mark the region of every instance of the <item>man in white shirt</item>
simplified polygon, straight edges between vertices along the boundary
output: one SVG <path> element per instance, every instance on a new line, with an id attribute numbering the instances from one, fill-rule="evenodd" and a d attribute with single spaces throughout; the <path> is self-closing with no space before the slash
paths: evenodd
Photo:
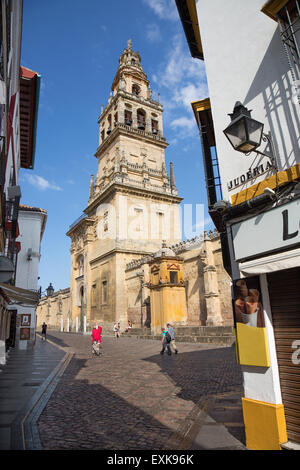
<path id="1" fill-rule="evenodd" d="M 168 333 L 169 333 L 171 337 L 171 341 L 170 344 L 176 355 L 178 352 L 178 350 L 175 341 L 175 335 L 173 327 L 172 328 L 171 324 L 167 323 L 167 325 Z"/>

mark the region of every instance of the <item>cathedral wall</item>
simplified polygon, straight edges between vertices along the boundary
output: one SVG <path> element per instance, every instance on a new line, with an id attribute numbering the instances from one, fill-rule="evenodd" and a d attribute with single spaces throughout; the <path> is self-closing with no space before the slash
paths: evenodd
<path id="1" fill-rule="evenodd" d="M 114 322 L 116 319 L 115 309 L 116 311 L 116 281 L 115 277 L 116 261 L 115 256 L 112 255 L 91 264 L 90 273 L 90 282 L 88 283 L 88 287 L 90 299 L 90 322 L 100 321 L 109 322 Z"/>
<path id="2" fill-rule="evenodd" d="M 183 269 L 184 275 L 184 279 L 186 283 L 186 298 L 188 314 L 188 318 L 187 323 L 190 325 L 206 325 L 206 303 L 204 295 L 205 291 L 203 275 L 203 266 L 200 257 L 201 248 L 198 248 L 179 254 L 184 260 Z"/>
<path id="3" fill-rule="evenodd" d="M 233 324 L 232 302 L 231 291 L 231 281 L 230 277 L 225 270 L 223 266 L 223 263 L 221 247 L 217 245 L 214 251 L 214 255 L 215 263 L 217 270 L 218 283 L 219 291 L 219 295 L 221 306 L 221 310 L 224 323 L 225 326 L 232 326 Z"/>
<path id="4" fill-rule="evenodd" d="M 64 329 L 66 329 L 68 316 L 70 316 L 70 289 L 65 289 L 57 292 L 51 297 L 43 297 L 37 307 L 37 328 L 39 329 L 44 322 L 46 323 L 49 329 L 61 329 L 61 320 L 63 320 Z"/>

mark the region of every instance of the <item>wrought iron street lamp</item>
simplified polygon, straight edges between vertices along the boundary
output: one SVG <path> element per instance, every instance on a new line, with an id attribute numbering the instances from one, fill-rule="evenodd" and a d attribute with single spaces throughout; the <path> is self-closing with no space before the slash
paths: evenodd
<path id="1" fill-rule="evenodd" d="M 231 118 L 231 122 L 223 132 L 234 149 L 245 154 L 248 154 L 254 151 L 258 154 L 269 157 L 273 166 L 277 169 L 277 161 L 273 141 L 270 133 L 266 134 L 263 133 L 264 124 L 256 120 L 251 117 L 251 112 L 244 106 L 240 102 L 236 102 L 233 113 L 229 114 Z M 256 149 L 261 145 L 262 141 L 269 143 L 271 153 L 269 154 L 262 152 Z"/>
<path id="2" fill-rule="evenodd" d="M 49 297 L 53 295 L 54 291 L 54 289 L 51 283 L 50 283 L 47 289 L 46 288 L 47 297 Z"/>

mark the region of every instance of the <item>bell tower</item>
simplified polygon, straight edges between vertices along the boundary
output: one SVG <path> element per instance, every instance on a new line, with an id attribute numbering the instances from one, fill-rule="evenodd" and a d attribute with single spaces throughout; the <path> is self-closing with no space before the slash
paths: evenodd
<path id="1" fill-rule="evenodd" d="M 84 246 L 85 256 L 86 311 L 91 320 L 107 321 L 122 320 L 126 321 L 127 297 L 125 286 L 125 274 L 126 264 L 145 255 L 150 255 L 159 250 L 163 239 L 169 244 L 175 244 L 181 241 L 181 227 L 179 204 L 182 199 L 178 196 L 172 163 L 169 176 L 165 162 L 165 150 L 168 145 L 163 132 L 163 108 L 159 99 L 154 101 L 149 81 L 142 67 L 140 53 L 132 50 L 132 41 L 129 40 L 119 59 L 119 65 L 112 84 L 107 104 L 99 116 L 99 145 L 95 154 L 98 163 L 97 174 L 91 177 L 88 205 L 84 210 L 86 217 L 73 226 L 68 235 L 75 240 L 75 234 L 79 226 L 90 233 Z M 76 266 L 78 256 L 75 249 L 72 264 Z"/>

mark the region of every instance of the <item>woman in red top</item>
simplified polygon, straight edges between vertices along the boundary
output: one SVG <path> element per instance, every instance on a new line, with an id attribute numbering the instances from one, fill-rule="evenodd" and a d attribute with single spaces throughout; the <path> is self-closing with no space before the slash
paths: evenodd
<path id="1" fill-rule="evenodd" d="M 101 339 L 102 327 L 99 325 L 97 325 L 97 326 L 93 328 L 92 333 L 92 343 L 97 342 L 101 343 Z"/>

